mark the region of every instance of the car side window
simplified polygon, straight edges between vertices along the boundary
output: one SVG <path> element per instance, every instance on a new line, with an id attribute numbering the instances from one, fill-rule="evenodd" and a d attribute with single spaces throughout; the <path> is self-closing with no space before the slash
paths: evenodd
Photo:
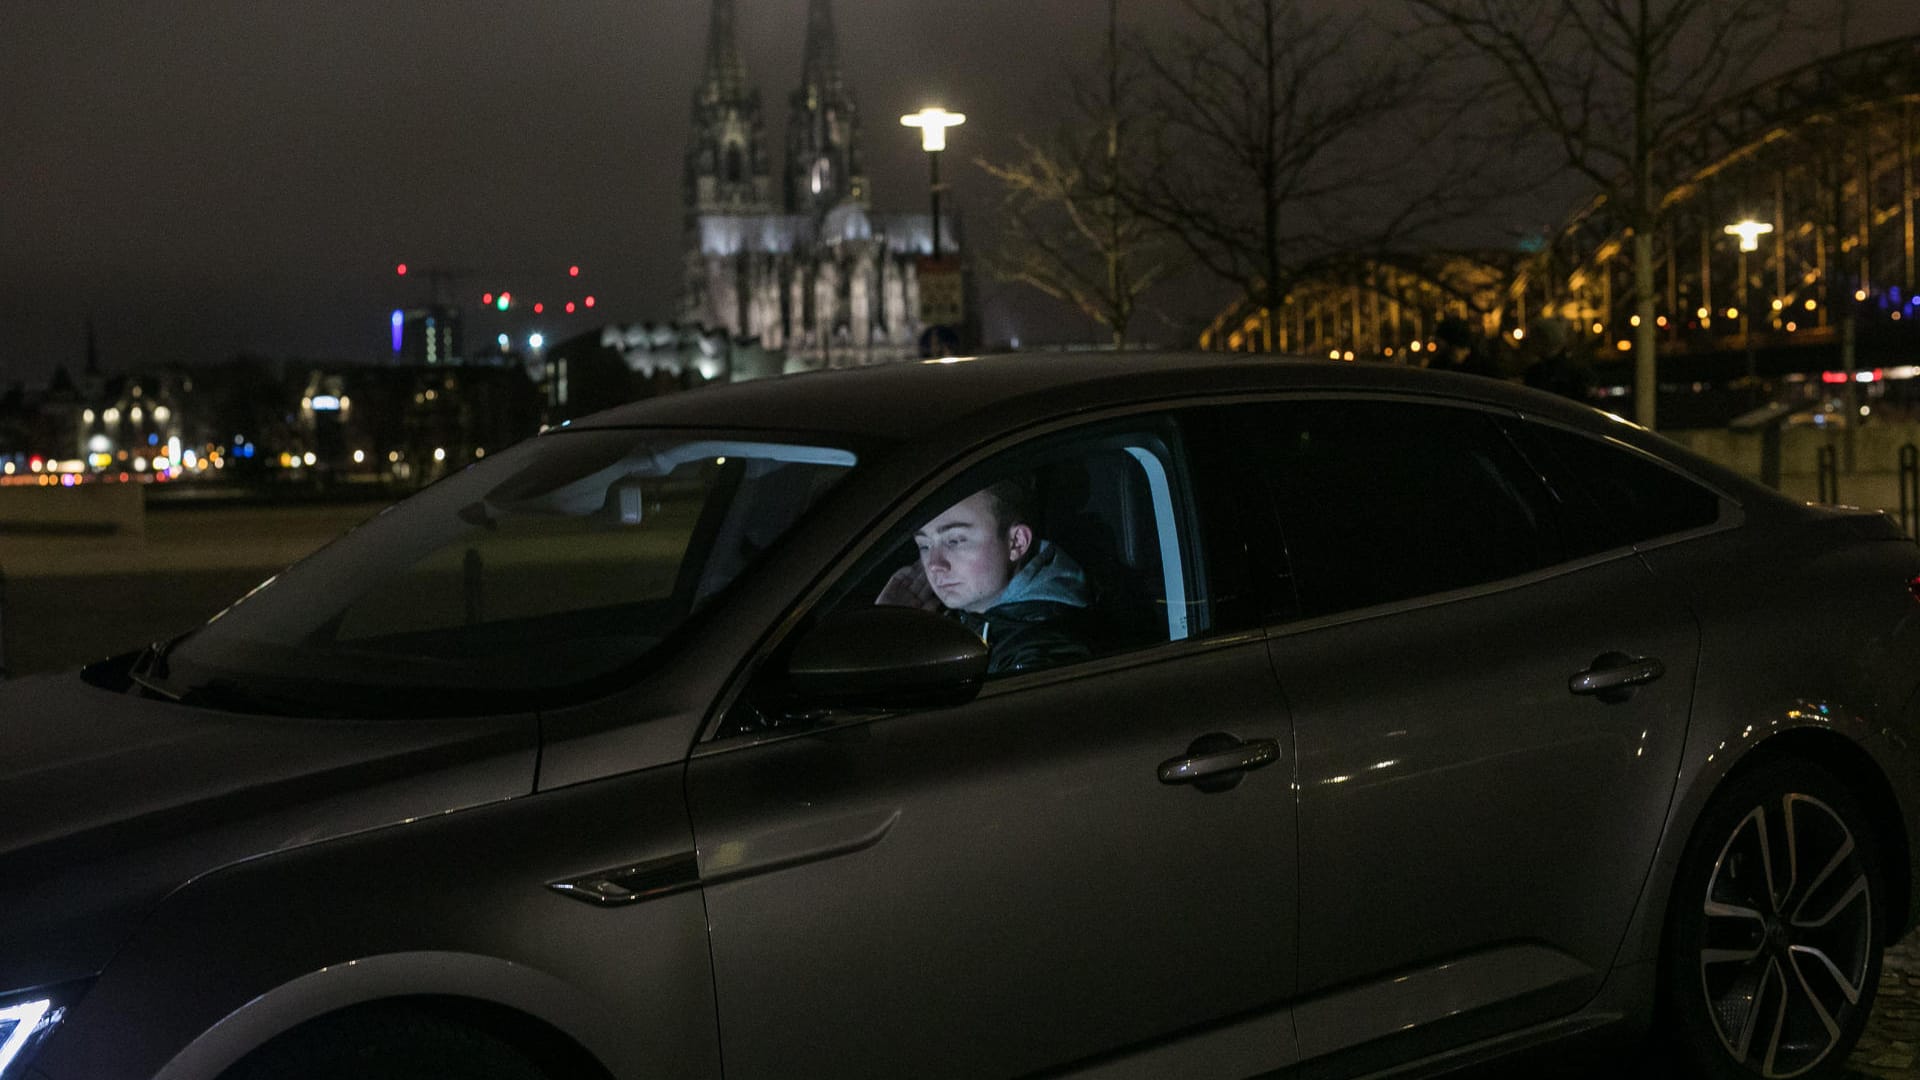
<path id="1" fill-rule="evenodd" d="M 1715 524 L 1720 514 L 1720 496 L 1633 449 L 1544 424 L 1526 424 L 1528 436 L 1548 450 L 1568 470 L 1582 491 L 1593 501 L 1620 543 L 1636 543 Z"/>
<path id="2" fill-rule="evenodd" d="M 859 566 L 830 592 L 826 612 L 879 603 L 917 607 L 944 614 L 979 634 L 989 647 L 989 679 L 1034 671 L 1205 634 L 1214 620 L 1182 440 L 1171 421 L 1156 420 L 1050 436 L 994 456 L 921 501 Z"/>
<path id="3" fill-rule="evenodd" d="M 1564 507 L 1490 414 L 1472 408 L 1377 400 L 1299 400 L 1261 404 L 1241 410 L 1275 506 L 1301 616 L 1315 617 L 1488 583 L 1542 569 L 1584 553 Z"/>

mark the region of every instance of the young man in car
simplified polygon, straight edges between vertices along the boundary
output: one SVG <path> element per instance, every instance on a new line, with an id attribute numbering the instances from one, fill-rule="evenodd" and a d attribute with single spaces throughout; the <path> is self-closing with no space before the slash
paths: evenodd
<path id="1" fill-rule="evenodd" d="M 1092 597 L 1084 571 L 1070 555 L 1037 535 L 1033 522 L 1031 486 L 1017 479 L 995 483 L 952 505 L 915 530 L 919 560 L 894 572 L 875 603 L 947 612 L 982 637 L 990 649 L 989 674 L 1001 674 L 1049 667 L 1091 656 L 1088 609 Z"/>

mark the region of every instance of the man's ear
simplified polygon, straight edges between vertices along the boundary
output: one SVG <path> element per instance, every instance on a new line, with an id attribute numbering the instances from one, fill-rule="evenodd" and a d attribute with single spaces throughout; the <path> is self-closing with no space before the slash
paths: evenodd
<path id="1" fill-rule="evenodd" d="M 1007 545 L 1011 561 L 1018 563 L 1025 559 L 1031 548 L 1033 541 L 1033 530 L 1028 524 L 1016 524 L 1007 528 Z"/>

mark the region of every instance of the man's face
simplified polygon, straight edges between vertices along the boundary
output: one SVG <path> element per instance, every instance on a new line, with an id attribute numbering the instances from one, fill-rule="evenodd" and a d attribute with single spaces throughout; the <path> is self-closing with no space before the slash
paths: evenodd
<path id="1" fill-rule="evenodd" d="M 993 501 L 984 490 L 960 501 L 921 527 L 915 535 L 923 569 L 938 598 L 947 608 L 975 612 L 984 611 L 1002 593 L 1031 545 L 1032 531 L 1026 524 L 1003 528 L 995 517 Z"/>

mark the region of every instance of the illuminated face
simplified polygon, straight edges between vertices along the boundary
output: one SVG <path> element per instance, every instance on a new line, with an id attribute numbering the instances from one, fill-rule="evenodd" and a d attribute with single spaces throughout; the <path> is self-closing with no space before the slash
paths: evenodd
<path id="1" fill-rule="evenodd" d="M 952 506 L 919 529 L 915 535 L 923 569 L 939 600 L 950 609 L 978 612 L 986 610 L 1003 591 L 1032 546 L 1032 529 L 1025 524 L 1003 527 L 998 522 L 991 497 L 983 490 Z"/>

